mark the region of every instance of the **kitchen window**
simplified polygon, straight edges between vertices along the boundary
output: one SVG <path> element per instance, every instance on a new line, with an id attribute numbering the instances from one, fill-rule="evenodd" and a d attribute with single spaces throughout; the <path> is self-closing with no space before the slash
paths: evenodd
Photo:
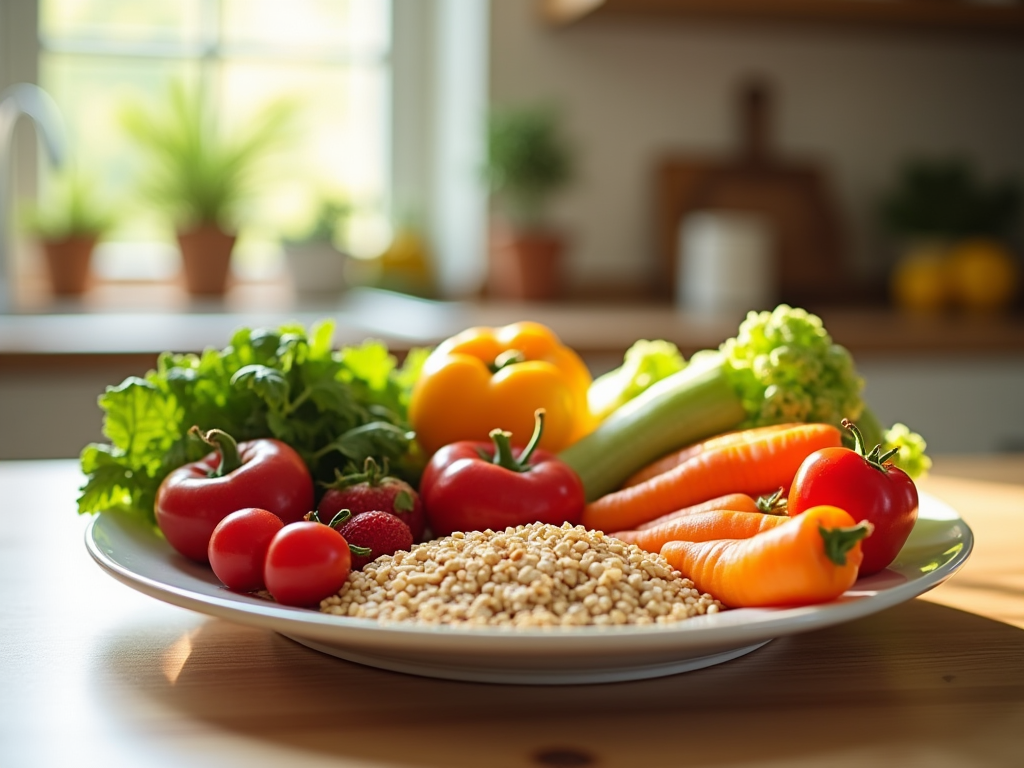
<path id="1" fill-rule="evenodd" d="M 39 7 L 39 77 L 41 86 L 52 95 L 64 114 L 72 157 L 85 174 L 101 182 L 103 192 L 115 201 L 130 201 L 145 162 L 126 139 L 119 120 L 126 104 L 136 103 L 159 109 L 172 80 L 183 81 L 212 93 L 219 123 L 228 132 L 279 97 L 294 103 L 296 139 L 268 172 L 262 191 L 244 215 L 235 261 L 235 270 L 252 279 L 272 277 L 281 264 L 274 244 L 282 234 L 300 229 L 315 211 L 319 196 L 344 197 L 354 205 L 353 247 L 377 248 L 386 223 L 389 152 L 390 3 L 376 0 L 162 0 L 41 0 Z M 160 278 L 174 273 L 177 258 L 165 226 L 146 205 L 127 205 L 109 244 L 99 252 L 97 268 L 108 277 Z"/>
<path id="2" fill-rule="evenodd" d="M 101 182 L 103 191 L 124 213 L 116 231 L 98 251 L 95 270 L 107 282 L 167 280 L 179 267 L 169 224 L 140 202 L 136 184 L 144 160 L 120 127 L 120 113 L 129 101 L 155 107 L 175 78 L 214 94 L 224 128 L 242 122 L 279 96 L 299 105 L 296 124 L 300 133 L 272 168 L 273 180 L 248 210 L 233 265 L 242 279 L 257 282 L 279 280 L 284 266 L 278 241 L 310 220 L 321 195 L 348 197 L 356 210 L 346 230 L 348 247 L 357 255 L 371 256 L 384 246 L 396 219 L 412 215 L 421 225 L 438 254 L 439 271 L 452 276 L 457 290 L 479 278 L 485 203 L 475 174 L 486 95 L 486 5 L 472 0 L 288 0 L 16 0 L 0 14 L 7 35 L 0 31 L 0 85 L 33 79 L 54 97 L 65 119 L 71 155 L 81 169 Z M 33 186 L 24 179 L 38 170 L 39 186 L 45 186 L 50 168 L 42 159 L 31 174 L 16 168 L 22 196 Z M 16 258 L 20 269 L 27 259 L 22 243 Z M 20 154 L 32 138 L 22 137 Z"/>

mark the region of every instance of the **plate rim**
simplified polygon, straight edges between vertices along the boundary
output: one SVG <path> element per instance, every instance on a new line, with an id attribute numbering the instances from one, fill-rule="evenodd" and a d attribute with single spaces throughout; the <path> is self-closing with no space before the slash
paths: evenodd
<path id="1" fill-rule="evenodd" d="M 529 652 L 604 653 L 626 642 L 641 651 L 667 648 L 685 640 L 690 647 L 740 645 L 823 628 L 862 618 L 919 596 L 941 584 L 961 568 L 973 551 L 974 535 L 968 524 L 947 503 L 921 492 L 922 507 L 945 513 L 939 519 L 960 527 L 960 550 L 938 568 L 882 589 L 853 589 L 831 603 L 785 608 L 739 608 L 664 625 L 530 629 L 468 627 L 391 622 L 326 614 L 313 609 L 284 606 L 253 596 L 224 591 L 224 596 L 209 595 L 140 574 L 107 554 L 96 537 L 97 527 L 137 522 L 108 512 L 93 516 L 85 530 L 85 543 L 90 555 L 104 571 L 127 586 L 156 599 L 203 614 L 246 625 L 267 628 L 287 636 L 307 638 L 322 643 L 329 635 L 336 643 L 358 638 L 394 651 L 415 644 L 425 650 L 444 650 L 452 652 L 479 651 L 481 641 L 488 643 L 488 652 L 524 651 Z"/>

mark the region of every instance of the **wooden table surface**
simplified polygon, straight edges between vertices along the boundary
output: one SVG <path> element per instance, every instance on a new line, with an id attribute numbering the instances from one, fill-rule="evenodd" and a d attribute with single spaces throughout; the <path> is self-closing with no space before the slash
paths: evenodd
<path id="1" fill-rule="evenodd" d="M 560 687 L 508 686 L 439 681 L 372 669 L 317 653 L 272 632 L 240 626 L 158 602 L 116 582 L 92 562 L 82 542 L 87 520 L 75 517 L 74 499 L 80 478 L 74 461 L 0 462 L 0 581 L 7 595 L 0 609 L 0 767 L 9 768 L 76 766 L 214 767 L 397 766 L 509 767 L 556 766 L 1018 766 L 1024 764 L 1024 454 L 1005 457 L 941 457 L 921 488 L 954 506 L 976 533 L 976 549 L 965 567 L 949 581 L 916 600 L 844 625 L 776 640 L 750 655 L 704 670 L 642 682 Z"/>

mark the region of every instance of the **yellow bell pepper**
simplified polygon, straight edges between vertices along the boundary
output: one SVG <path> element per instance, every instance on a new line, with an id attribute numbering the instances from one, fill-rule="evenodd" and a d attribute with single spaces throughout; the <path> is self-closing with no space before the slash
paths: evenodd
<path id="1" fill-rule="evenodd" d="M 411 396 L 409 416 L 420 446 L 429 454 L 447 444 L 462 440 L 488 441 L 491 430 L 498 428 L 511 432 L 513 444 L 524 445 L 530 438 L 534 428 L 536 410 L 543 407 L 547 413 L 540 447 L 555 453 L 591 431 L 596 426 L 587 404 L 587 392 L 593 379 L 584 362 L 574 351 L 563 345 L 550 329 L 536 322 L 520 322 L 498 328 L 482 327 L 470 328 L 444 341 L 428 356 Z"/>

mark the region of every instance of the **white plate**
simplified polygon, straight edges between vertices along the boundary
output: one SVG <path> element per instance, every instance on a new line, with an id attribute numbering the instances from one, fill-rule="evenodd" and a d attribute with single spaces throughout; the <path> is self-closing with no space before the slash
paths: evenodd
<path id="1" fill-rule="evenodd" d="M 87 528 L 86 545 L 93 558 L 111 575 L 136 590 L 172 604 L 239 623 L 273 630 L 319 651 L 369 666 L 431 677 L 494 683 L 551 684 L 601 683 L 663 676 L 719 664 L 755 650 L 774 638 L 822 628 L 870 615 L 918 596 L 946 580 L 964 564 L 973 547 L 973 533 L 955 511 L 933 497 L 922 495 L 919 520 L 906 546 L 890 569 L 861 580 L 838 600 L 824 605 L 784 609 L 737 609 L 665 626 L 600 628 L 592 627 L 554 630 L 466 629 L 378 624 L 372 620 L 338 617 L 309 610 L 282 606 L 257 597 L 233 593 L 221 586 L 210 569 L 182 558 L 150 528 L 131 518 L 113 514 L 98 515 Z"/>

